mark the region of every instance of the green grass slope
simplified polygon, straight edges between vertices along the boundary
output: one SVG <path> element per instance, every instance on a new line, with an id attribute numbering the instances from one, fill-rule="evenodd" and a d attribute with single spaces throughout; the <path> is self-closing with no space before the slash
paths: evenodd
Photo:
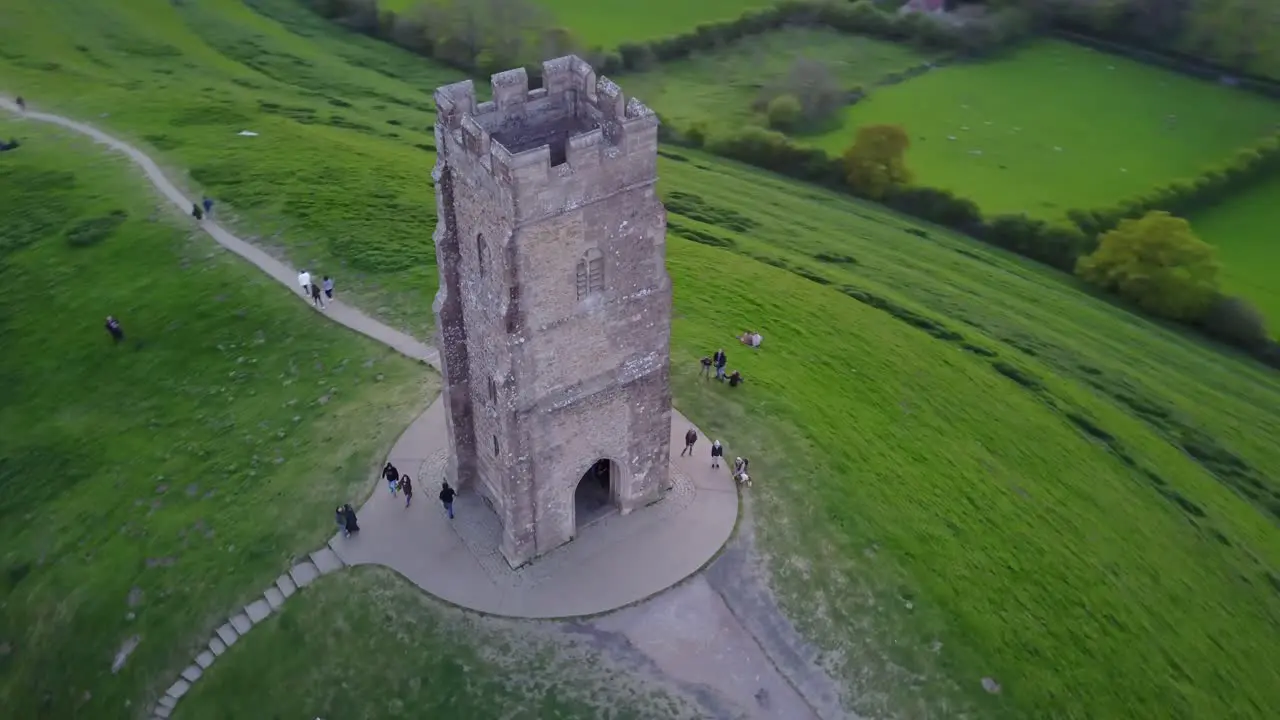
<path id="1" fill-rule="evenodd" d="M 1272 639 L 1280 626 L 1280 447 L 1280 383 L 1275 374 L 1098 299 L 1070 281 L 939 230 L 919 227 L 876 208 L 697 154 L 664 149 L 661 188 L 670 216 L 669 264 L 676 290 L 673 354 L 677 405 L 752 461 L 759 534 L 784 605 L 814 640 L 833 652 L 855 708 L 867 713 L 936 718 L 973 710 L 983 717 L 1264 717 L 1280 700 Z M 30 0 L 14 11 L 27 34 L 0 27 L 0 87 L 139 140 L 226 201 L 262 242 L 311 267 L 339 267 L 364 308 L 422 333 L 436 279 L 429 260 L 433 210 L 429 182 L 429 89 L 449 72 L 320 23 L 287 0 L 213 1 L 197 6 L 130 0 L 123 9 L 76 0 L 77 23 Z M 695 360 L 722 344 L 749 381 L 734 391 L 698 380 Z M 757 327 L 767 340 L 758 354 L 734 344 L 733 334 Z M 138 53 L 138 38 L 163 37 L 181 54 Z M 264 142 L 242 147 L 233 134 L 248 124 Z M 978 682 L 986 675 L 1002 683 L 1001 695 L 987 695 Z M 116 36 L 134 38 L 127 51 L 108 44 Z"/>
<path id="2" fill-rule="evenodd" d="M 139 703 L 172 675 L 229 611 L 269 584 L 297 553 L 322 544 L 333 529 L 332 508 L 342 501 L 358 502 L 367 491 L 372 465 L 434 393 L 435 380 L 410 361 L 329 323 L 264 275 L 221 249 L 149 192 L 125 160 L 107 157 L 87 139 L 10 120 L 0 117 L 0 135 L 21 134 L 28 144 L 0 158 L 0 423 L 0 520 L 7 532 L 0 560 L 0 704 L 9 718 L 131 717 L 127 702 Z M 127 342 L 114 346 L 102 325 L 108 313 L 121 318 Z M 113 657 L 132 637 L 139 642 L 116 673 Z"/>
<path id="3" fill-rule="evenodd" d="M 613 666 L 586 642 L 573 642 L 551 627 L 489 619 L 442 605 L 388 569 L 364 566 L 322 578 L 238 644 L 235 655 L 216 664 L 182 702 L 183 717 L 193 719 L 320 717 L 363 718 L 488 718 L 581 720 L 697 717 L 679 696 L 645 685 L 645 674 Z"/>
<path id="4" fill-rule="evenodd" d="M 990 213 L 1022 213 L 1057 219 L 1071 209 L 1109 206 L 1162 184 L 1191 177 L 1272 131 L 1280 121 L 1280 103 L 1067 43 L 1045 39 L 1007 59 L 945 68 L 896 86 L 879 89 L 867 99 L 845 110 L 843 127 L 812 139 L 814 143 L 835 154 L 845 151 L 858 126 L 879 123 L 902 124 L 913 140 L 907 161 L 922 184 L 949 189 L 970 198 Z"/>

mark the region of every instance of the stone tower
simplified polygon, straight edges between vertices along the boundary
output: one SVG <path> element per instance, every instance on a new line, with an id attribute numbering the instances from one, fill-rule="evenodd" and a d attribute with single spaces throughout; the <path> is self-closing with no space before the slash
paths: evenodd
<path id="1" fill-rule="evenodd" d="M 437 89 L 436 162 L 434 173 L 438 213 L 435 241 L 441 283 L 435 305 L 451 453 L 445 474 L 462 492 L 477 491 L 491 504 L 502 525 L 501 553 L 514 568 L 573 539 L 582 520 L 578 516 L 585 492 L 624 513 L 656 501 L 669 482 L 671 415 L 669 375 L 671 288 L 665 265 L 665 210 L 655 191 L 658 119 L 636 98 L 627 102 L 618 86 L 572 55 L 543 63 L 543 88 L 530 91 L 524 68 L 492 75 L 492 102 L 478 103 L 470 80 Z"/>

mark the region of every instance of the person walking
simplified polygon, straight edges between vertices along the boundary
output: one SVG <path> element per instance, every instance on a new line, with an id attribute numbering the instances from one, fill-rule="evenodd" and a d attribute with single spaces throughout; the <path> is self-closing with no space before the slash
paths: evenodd
<path id="1" fill-rule="evenodd" d="M 323 290 L 327 300 L 333 300 L 334 284 L 333 279 L 329 276 L 325 275 L 322 280 Z"/>
<path id="2" fill-rule="evenodd" d="M 401 476 L 400 483 L 400 489 L 404 495 L 406 508 L 410 506 L 412 494 L 412 484 L 410 476 L 406 474 Z"/>
<path id="3" fill-rule="evenodd" d="M 345 520 L 345 526 L 347 538 L 354 533 L 359 532 L 359 528 L 355 511 L 350 504 L 345 504 L 342 509 Z"/>
<path id="4" fill-rule="evenodd" d="M 716 374 L 716 378 L 722 382 L 725 378 L 725 369 L 727 365 L 727 356 L 723 348 L 717 350 L 713 358 Z"/>
<path id="5" fill-rule="evenodd" d="M 337 506 L 335 516 L 335 521 L 341 532 L 343 532 L 344 537 L 350 537 L 350 533 L 347 529 L 347 522 L 345 508 L 342 506 Z"/>
<path id="6" fill-rule="evenodd" d="M 708 356 L 703 356 L 700 361 L 701 365 L 700 376 L 709 380 L 711 376 L 712 358 Z"/>
<path id="7" fill-rule="evenodd" d="M 212 209 L 214 205 L 214 201 L 206 195 L 202 199 L 202 204 L 205 216 L 212 218 Z"/>
<path id="8" fill-rule="evenodd" d="M 685 446 L 681 453 L 681 458 L 687 454 L 692 457 L 693 453 L 693 449 L 697 439 L 697 434 L 695 429 L 691 427 L 686 433 L 685 438 Z"/>
<path id="9" fill-rule="evenodd" d="M 193 202 L 191 213 L 192 217 L 198 221 L 202 221 L 204 217 L 204 213 L 199 204 Z"/>
<path id="10" fill-rule="evenodd" d="M 26 105 L 25 101 L 23 97 L 20 96 L 16 98 L 16 103 L 20 111 L 25 113 L 26 109 Z"/>
<path id="11" fill-rule="evenodd" d="M 105 327 L 115 343 L 118 344 L 123 341 L 125 337 L 121 325 L 117 319 L 112 316 L 107 316 L 105 322 Z"/>
<path id="12" fill-rule="evenodd" d="M 322 298 L 320 285 L 315 284 L 311 284 L 310 289 L 313 306 L 321 310 L 326 309 Z"/>
<path id="13" fill-rule="evenodd" d="M 454 519 L 453 503 L 456 493 L 449 485 L 447 481 L 443 481 L 441 490 L 438 497 L 447 513 L 449 519 Z"/>
<path id="14" fill-rule="evenodd" d="M 305 297 L 310 297 L 311 275 L 304 269 L 299 272 L 297 280 L 304 296 Z"/>
<path id="15" fill-rule="evenodd" d="M 383 478 L 387 481 L 390 492 L 393 497 L 395 496 L 400 475 L 398 471 L 392 463 L 388 462 L 383 470 Z"/>
<path id="16" fill-rule="evenodd" d="M 723 455 L 723 447 L 720 441 L 717 439 L 713 441 L 711 448 L 711 467 L 717 470 L 720 466 L 720 462 Z"/>

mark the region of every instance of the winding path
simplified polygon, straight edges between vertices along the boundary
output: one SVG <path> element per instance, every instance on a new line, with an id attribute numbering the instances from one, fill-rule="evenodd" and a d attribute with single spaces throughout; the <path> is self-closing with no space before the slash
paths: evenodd
<path id="1" fill-rule="evenodd" d="M 413 516 L 385 493 L 375 492 L 360 510 L 366 542 L 336 537 L 285 572 L 257 598 L 223 623 L 152 709 L 152 718 L 167 719 L 191 686 L 233 643 L 318 577 L 351 564 L 378 563 L 392 568 L 431 594 L 467 608 L 514 617 L 562 617 L 606 612 L 630 605 L 593 626 L 577 624 L 578 631 L 619 634 L 639 652 L 671 674 L 690 679 L 687 683 L 739 706 L 714 715 L 772 718 L 826 718 L 843 716 L 836 687 L 808 656 L 780 668 L 772 658 L 810 650 L 774 605 L 766 584 L 748 581 L 749 531 L 703 574 L 698 573 L 730 540 L 738 514 L 738 493 L 726 470 L 712 471 L 703 461 L 672 457 L 674 487 L 660 503 L 625 517 L 614 516 L 581 531 L 585 542 L 574 542 L 517 572 L 496 561 L 496 521 L 458 528 L 443 521 L 426 488 Z M 11 98 L 0 96 L 0 108 L 26 118 L 71 129 L 127 156 L 180 212 L 187 213 L 193 204 L 144 152 L 91 126 L 57 115 L 19 108 Z M 439 399 L 405 431 L 390 455 L 405 471 L 415 464 L 418 477 L 433 477 L 443 452 L 443 411 Z M 322 315 L 440 371 L 439 352 L 434 348 L 335 299 Z M 295 292 L 297 271 L 207 218 L 199 224 L 213 239 Z M 672 446 L 678 446 L 689 421 L 673 409 Z M 383 552 L 387 548 L 436 547 L 435 553 Z M 681 581 L 696 576 L 696 582 L 662 593 Z M 459 514 L 467 512 L 466 496 L 459 496 Z M 377 542 L 371 534 L 395 538 L 397 542 Z M 476 517 L 484 517 L 484 508 L 475 502 Z M 743 606 L 750 599 L 764 611 Z"/>

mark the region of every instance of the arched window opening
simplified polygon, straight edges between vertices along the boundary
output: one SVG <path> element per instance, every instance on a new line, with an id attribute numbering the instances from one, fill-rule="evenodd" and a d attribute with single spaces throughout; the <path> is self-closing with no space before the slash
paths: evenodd
<path id="1" fill-rule="evenodd" d="M 604 259 L 602 253 L 597 249 L 593 249 L 587 251 L 577 264 L 576 271 L 576 286 L 577 296 L 580 301 L 589 295 L 603 292 L 605 287 Z"/>
<path id="2" fill-rule="evenodd" d="M 479 273 L 482 278 L 485 274 L 488 261 L 488 253 L 483 234 L 477 234 L 477 256 Z"/>

